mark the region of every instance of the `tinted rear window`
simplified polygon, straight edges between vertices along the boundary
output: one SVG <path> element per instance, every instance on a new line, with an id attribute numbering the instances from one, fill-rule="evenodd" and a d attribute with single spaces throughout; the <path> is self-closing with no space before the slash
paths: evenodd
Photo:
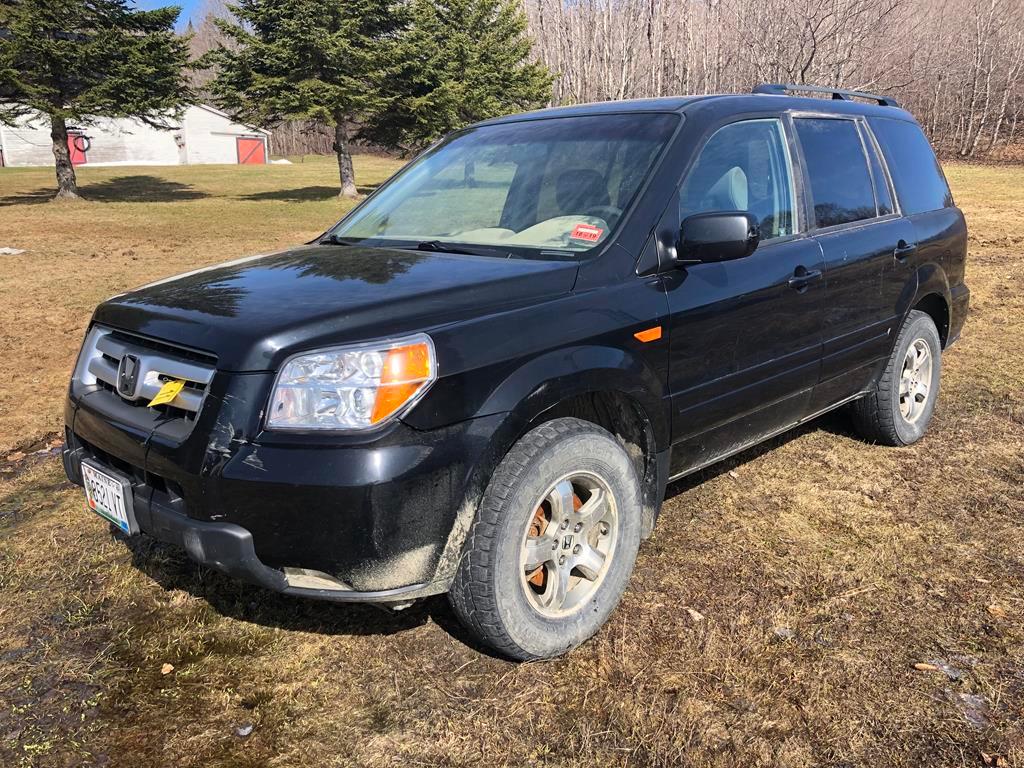
<path id="1" fill-rule="evenodd" d="M 795 123 L 809 174 L 816 226 L 822 228 L 876 217 L 875 199 L 872 182 L 857 126 L 852 120 L 834 119 L 800 118 Z"/>
<path id="2" fill-rule="evenodd" d="M 908 215 L 952 206 L 952 199 L 947 185 L 931 147 L 920 128 L 912 122 L 883 118 L 871 118 L 869 122 L 880 144 L 892 176 L 897 195 L 904 213 Z"/>

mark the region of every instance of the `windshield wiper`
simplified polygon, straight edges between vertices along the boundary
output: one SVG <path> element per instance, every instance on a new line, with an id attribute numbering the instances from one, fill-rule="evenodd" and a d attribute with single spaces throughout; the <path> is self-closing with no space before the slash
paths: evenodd
<path id="1" fill-rule="evenodd" d="M 355 241 L 350 238 L 341 237 L 333 233 L 329 233 L 318 241 L 319 244 L 348 246 L 355 245 Z"/>
<path id="2" fill-rule="evenodd" d="M 418 250 L 436 252 L 443 252 L 456 254 L 511 257 L 512 253 L 498 248 L 479 247 L 467 248 L 463 246 L 457 246 L 448 242 L 437 240 L 430 240 L 417 243 L 415 247 Z"/>

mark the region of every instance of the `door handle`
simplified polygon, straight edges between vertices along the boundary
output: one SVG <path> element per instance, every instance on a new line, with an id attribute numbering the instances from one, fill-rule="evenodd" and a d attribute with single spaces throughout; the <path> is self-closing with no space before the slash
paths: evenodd
<path id="1" fill-rule="evenodd" d="M 908 242 L 900 238 L 893 253 L 895 259 L 901 263 L 906 261 L 917 249 L 917 245 L 906 243 Z"/>
<path id="2" fill-rule="evenodd" d="M 803 265 L 796 268 L 793 276 L 788 280 L 788 284 L 799 292 L 804 291 L 810 283 L 821 278 L 823 274 L 821 270 L 807 270 Z"/>

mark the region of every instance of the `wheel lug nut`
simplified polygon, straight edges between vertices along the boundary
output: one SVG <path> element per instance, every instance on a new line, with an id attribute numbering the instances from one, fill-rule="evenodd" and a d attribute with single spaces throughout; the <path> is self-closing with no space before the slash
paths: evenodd
<path id="1" fill-rule="evenodd" d="M 574 554 L 578 555 L 581 551 L 581 545 L 578 544 L 574 546 L 573 550 L 573 554 Z"/>
<path id="2" fill-rule="evenodd" d="M 568 528 L 569 523 L 569 519 L 565 519 L 561 524 L 561 528 L 564 529 Z"/>
<path id="3" fill-rule="evenodd" d="M 582 523 L 577 523 L 574 527 L 574 532 L 580 532 L 582 528 Z"/>
<path id="4" fill-rule="evenodd" d="M 564 555 L 560 556 L 558 561 L 559 565 L 564 565 L 566 559 Z"/>
<path id="5" fill-rule="evenodd" d="M 553 542 L 551 547 L 553 551 L 557 550 L 558 548 L 558 542 Z"/>

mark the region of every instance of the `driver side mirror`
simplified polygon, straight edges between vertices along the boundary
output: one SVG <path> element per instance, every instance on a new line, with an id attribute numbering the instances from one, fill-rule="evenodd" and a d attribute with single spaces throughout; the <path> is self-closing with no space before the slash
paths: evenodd
<path id="1" fill-rule="evenodd" d="M 760 240 L 759 224 L 754 215 L 740 211 L 693 214 L 686 218 L 681 225 L 676 260 L 677 264 L 689 264 L 727 261 L 746 257 L 754 252 Z"/>

